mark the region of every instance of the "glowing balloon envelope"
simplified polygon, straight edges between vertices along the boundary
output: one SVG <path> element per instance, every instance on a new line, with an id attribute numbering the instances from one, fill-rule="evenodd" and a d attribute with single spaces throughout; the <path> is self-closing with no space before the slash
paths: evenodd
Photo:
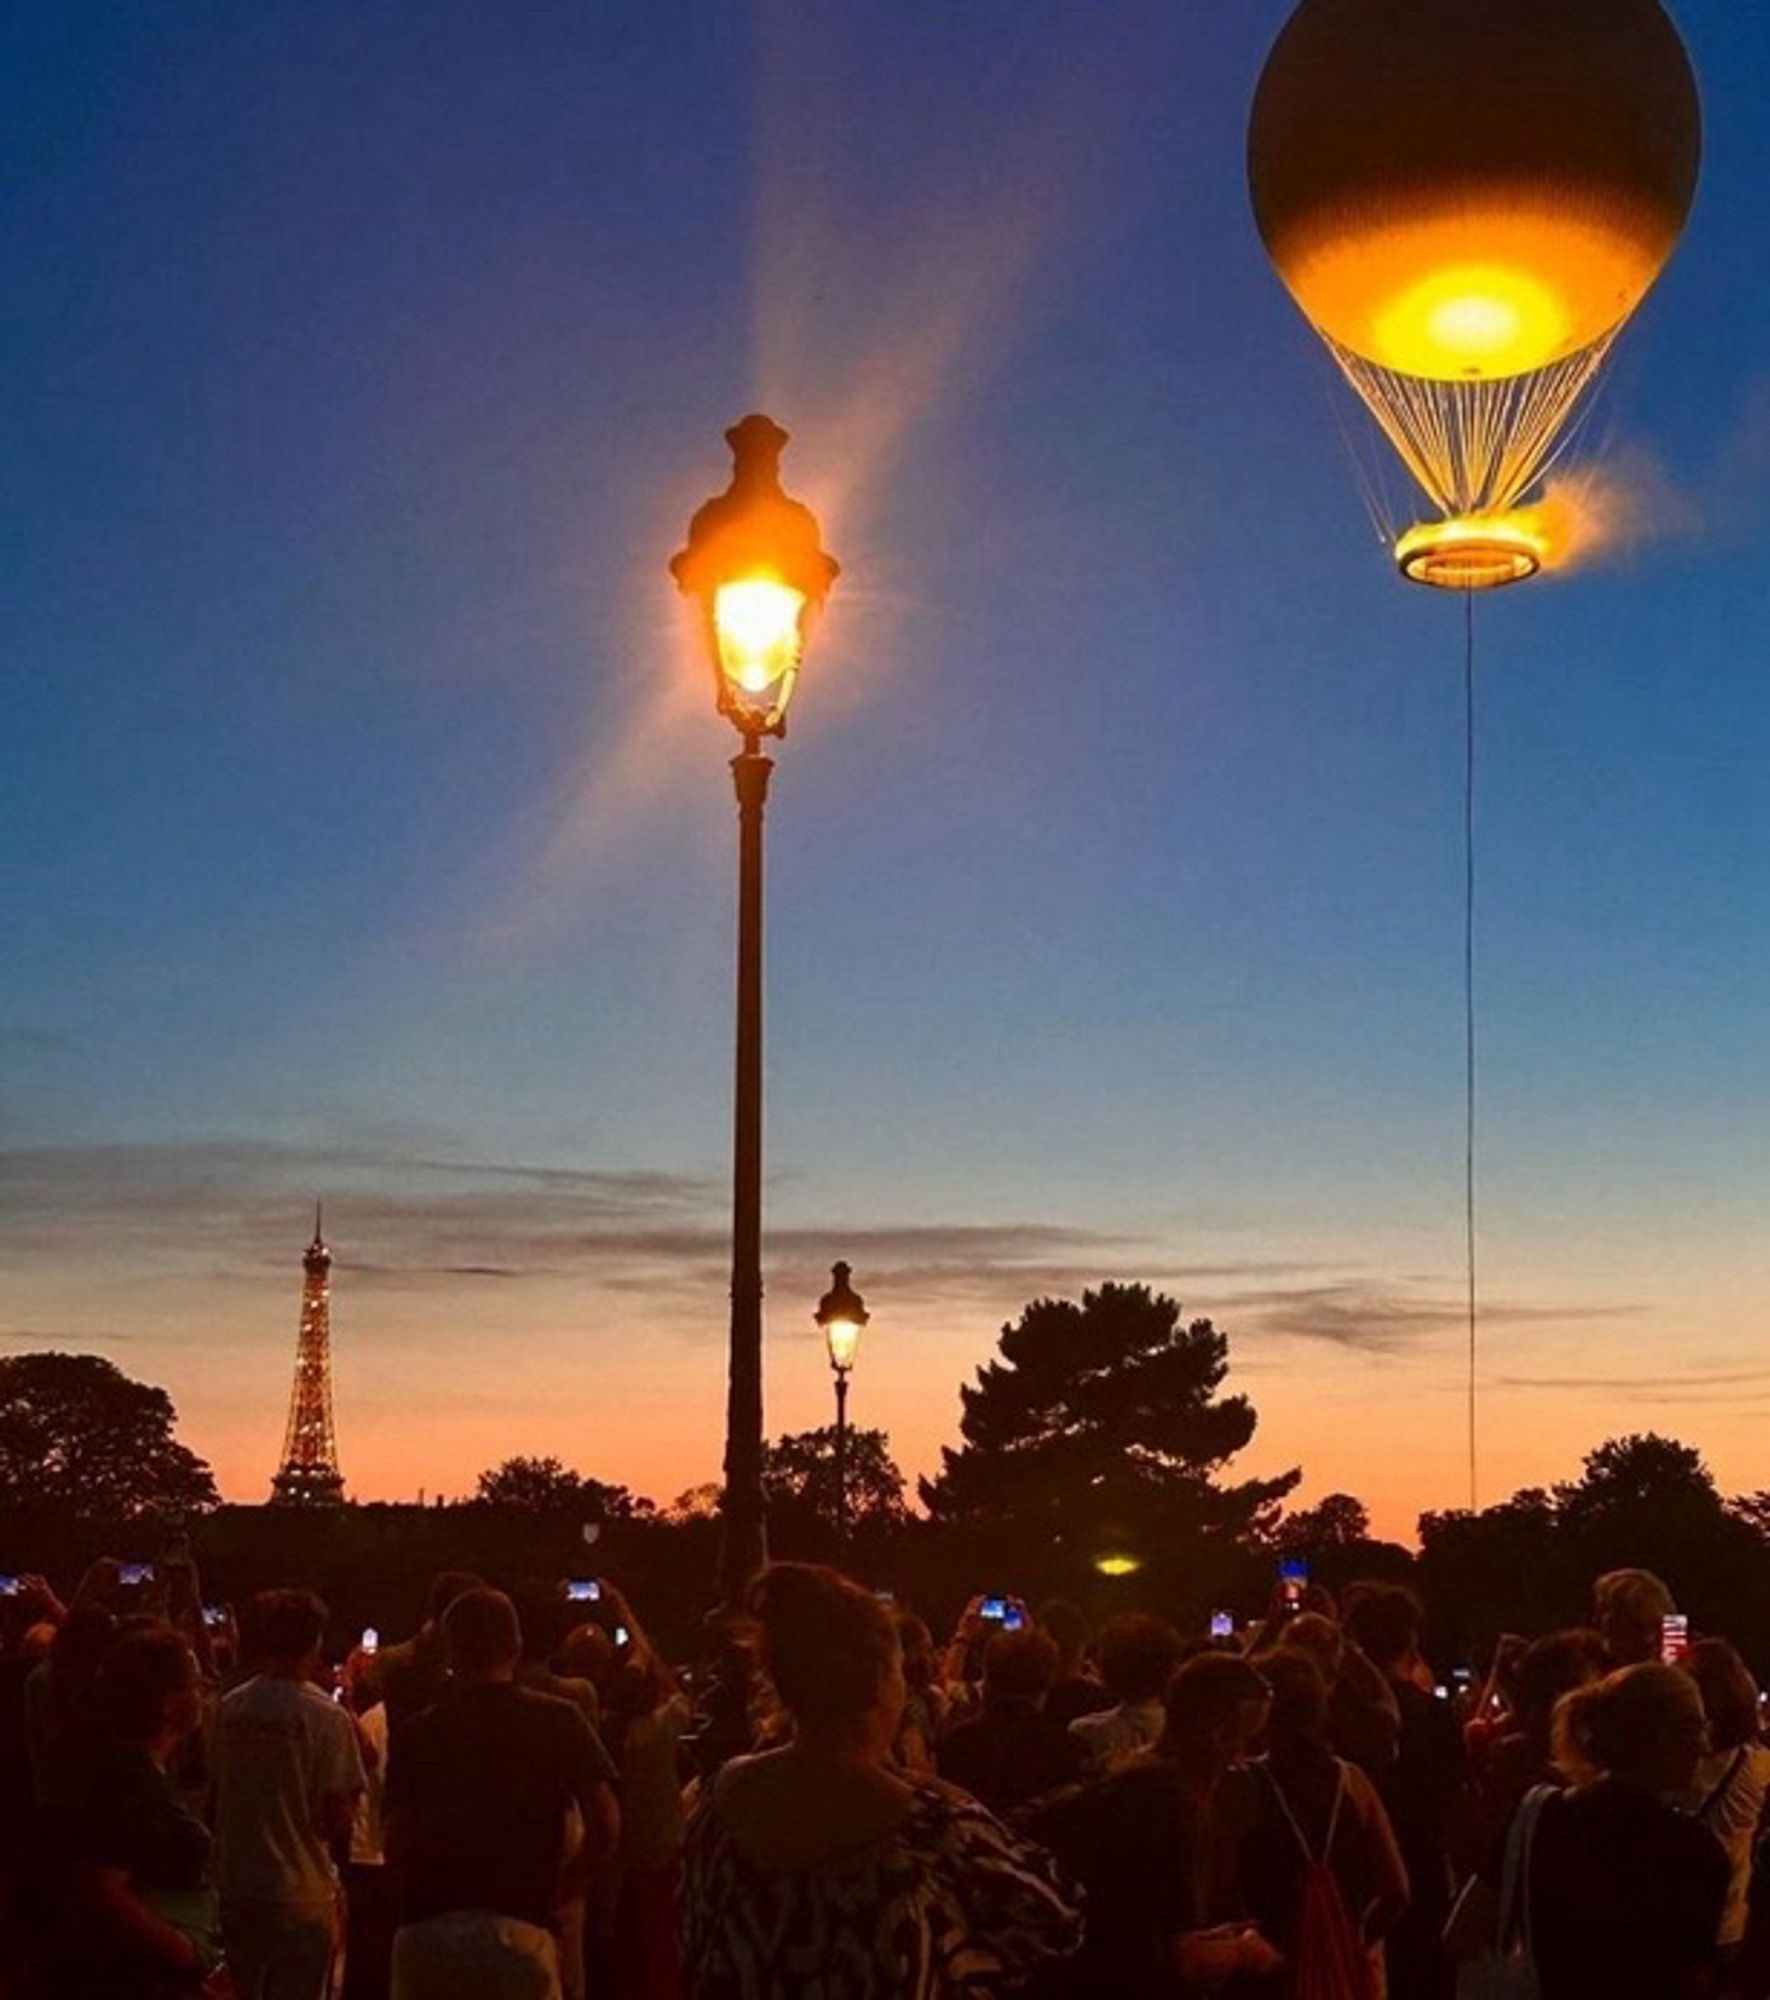
<path id="1" fill-rule="evenodd" d="M 1701 110 L 1687 51 L 1659 0 L 1301 0 L 1270 55 L 1255 98 L 1249 134 L 1249 181 L 1256 221 L 1280 277 L 1446 521 L 1411 530 L 1397 558 L 1416 579 L 1470 588 L 1513 581 L 1539 566 L 1527 526 L 1505 518 L 1549 464 L 1583 393 L 1674 250 L 1694 197 L 1701 155 Z"/>

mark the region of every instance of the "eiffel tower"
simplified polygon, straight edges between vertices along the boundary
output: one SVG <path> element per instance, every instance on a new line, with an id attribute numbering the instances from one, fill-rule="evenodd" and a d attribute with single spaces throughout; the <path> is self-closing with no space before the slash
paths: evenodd
<path id="1" fill-rule="evenodd" d="M 304 1275 L 296 1360 L 281 1467 L 272 1481 L 272 1505 L 327 1506 L 341 1504 L 344 1494 L 342 1477 L 338 1468 L 331 1386 L 329 1279 L 332 1257 L 323 1239 L 321 1208 L 316 1204 L 315 1233 L 303 1257 Z"/>

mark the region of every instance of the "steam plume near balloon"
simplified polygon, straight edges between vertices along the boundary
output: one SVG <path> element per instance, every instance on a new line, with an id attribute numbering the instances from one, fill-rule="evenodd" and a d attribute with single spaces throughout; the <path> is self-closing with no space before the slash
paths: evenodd
<path id="1" fill-rule="evenodd" d="M 1628 447 L 1566 468 L 1549 477 L 1541 501 L 1518 511 L 1522 520 L 1540 537 L 1545 573 L 1563 574 L 1621 560 L 1648 543 L 1691 536 L 1701 528 L 1701 513 L 1693 499 L 1679 488 L 1661 462 L 1644 448 Z"/>
<path id="2" fill-rule="evenodd" d="M 1401 528 L 1391 516 L 1383 524 L 1384 539 L 1393 541 L 1398 566 L 1412 581 L 1476 591 L 1501 587 L 1540 574 L 1562 574 L 1608 560 L 1619 560 L 1643 543 L 1692 533 L 1700 523 L 1697 510 L 1652 455 L 1636 450 L 1578 464 L 1550 475 L 1538 500 L 1508 508 L 1480 510 Z"/>

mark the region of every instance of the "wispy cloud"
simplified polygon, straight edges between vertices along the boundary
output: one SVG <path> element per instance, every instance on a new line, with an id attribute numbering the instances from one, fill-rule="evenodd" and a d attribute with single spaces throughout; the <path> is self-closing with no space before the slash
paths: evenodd
<path id="1" fill-rule="evenodd" d="M 1217 1297 L 1249 1282 L 1318 1268 L 1287 1261 L 1175 1262 L 1163 1256 L 1150 1237 L 1044 1226 L 1023 1226 L 1016 1230 L 935 1226 L 916 1231 L 887 1232 L 904 1240 L 880 1249 L 895 1292 L 924 1301 L 959 1305 L 997 1301 L 1004 1276 L 1012 1278 L 1026 1301 L 1036 1296 L 1072 1296 L 1109 1280 L 1145 1283 L 1179 1298 L 1187 1313 L 1212 1311 Z M 800 1238 L 830 1242 L 829 1232 L 794 1231 L 785 1240 Z M 862 1240 L 868 1232 L 857 1232 L 847 1240 Z M 917 1251 L 929 1261 L 915 1262 Z"/>
<path id="2" fill-rule="evenodd" d="M 125 1331 L 86 1332 L 60 1331 L 10 1326 L 0 1328 L 0 1345 L 13 1346 L 35 1350 L 87 1350 L 93 1347 L 128 1342 L 138 1337 Z"/>
<path id="3" fill-rule="evenodd" d="M 289 1270 L 309 1225 L 308 1201 L 322 1191 L 340 1280 L 360 1293 L 445 1294 L 454 1286 L 578 1285 L 655 1304 L 704 1306 L 722 1290 L 731 1248 L 723 1178 L 648 1168 L 598 1169 L 449 1157 L 443 1151 L 364 1146 L 334 1150 L 258 1139 L 221 1138 L 162 1143 L 0 1149 L 0 1247 L 16 1266 L 114 1257 L 138 1271 L 175 1270 L 216 1282 L 260 1282 L 270 1270 Z M 1044 1219 L 875 1223 L 836 1214 L 810 1221 L 802 1213 L 767 1235 L 766 1253 L 778 1287 L 805 1289 L 840 1251 L 898 1308 L 996 1319 L 1040 1295 L 1072 1296 L 1109 1278 L 1144 1281 L 1177 1295 L 1188 1310 L 1220 1310 L 1216 1301 L 1287 1276 L 1320 1279 L 1324 1267 L 1269 1259 L 1180 1262 L 1154 1237 Z"/>
<path id="4" fill-rule="evenodd" d="M 308 1200 L 324 1192 L 339 1278 L 355 1292 L 446 1297 L 455 1289 L 572 1287 L 683 1314 L 685 1322 L 715 1330 L 731 1245 L 723 1176 L 696 1172 L 454 1157 L 436 1134 L 420 1145 L 323 1147 L 255 1138 L 203 1138 L 154 1144 L 0 1148 L 0 1249 L 15 1267 L 118 1260 L 137 1272 L 174 1271 L 222 1282 L 260 1282 L 271 1271 L 289 1272 L 309 1224 Z M 1250 1339 L 1300 1341 L 1385 1358 L 1421 1348 L 1461 1327 L 1464 1304 L 1444 1283 L 1295 1259 L 1176 1260 L 1169 1239 L 1043 1219 L 877 1223 L 837 1214 L 808 1219 L 802 1204 L 790 1223 L 767 1234 L 772 1287 L 784 1295 L 813 1286 L 839 1251 L 900 1311 L 997 1321 L 1039 1295 L 1072 1296 L 1109 1278 L 1146 1281 L 1219 1320 L 1251 1364 Z M 1498 1299 L 1482 1306 L 1482 1323 L 1494 1327 L 1610 1320 L 1644 1309 L 1630 1304 L 1560 1305 Z M 1645 1384 L 1567 1381 L 1569 1387 L 1645 1388 Z"/>
<path id="5" fill-rule="evenodd" d="M 1541 1376 L 1505 1375 L 1496 1379 L 1499 1386 L 1546 1391 L 1623 1393 L 1636 1392 L 1663 1396 L 1670 1392 L 1719 1391 L 1756 1385 L 1770 1385 L 1770 1367 L 1744 1370 L 1643 1376 L 1587 1375 Z"/>
<path id="6" fill-rule="evenodd" d="M 1233 1302 L 1244 1323 L 1266 1335 L 1325 1344 L 1376 1355 L 1395 1355 L 1465 1325 L 1467 1304 L 1418 1282 L 1385 1283 L 1361 1278 L 1243 1292 Z M 1480 1323 L 1491 1327 L 1615 1319 L 1647 1309 L 1635 1304 L 1559 1305 L 1493 1300 L 1480 1306 Z"/>
<path id="7" fill-rule="evenodd" d="M 541 1237 L 607 1225 L 630 1227 L 702 1212 L 715 1191 L 708 1177 L 648 1169 L 602 1170 L 434 1158 L 368 1148 L 329 1149 L 258 1139 L 220 1138 L 146 1144 L 0 1148 L 0 1241 L 14 1257 L 114 1244 L 139 1257 L 179 1261 L 237 1253 L 250 1268 L 278 1258 L 292 1230 L 305 1233 L 308 1202 L 324 1194 L 333 1213 L 365 1246 L 390 1234 L 398 1237 L 406 1260 L 459 1265 L 464 1245 L 524 1224 Z"/>
<path id="8" fill-rule="evenodd" d="M 822 1282 L 833 1249 L 839 1249 L 863 1273 L 866 1287 L 890 1298 L 897 1313 L 924 1310 L 998 1318 L 1040 1295 L 1073 1296 L 1110 1278 L 1144 1281 L 1179 1295 L 1184 1303 L 1204 1279 L 1241 1278 L 1267 1270 L 1267 1265 L 1173 1265 L 1154 1258 L 1139 1239 L 1044 1223 L 863 1226 L 839 1219 L 769 1231 L 765 1246 L 773 1291 L 805 1291 Z M 652 1229 L 599 1228 L 531 1238 L 534 1262 L 496 1265 L 351 1263 L 340 1266 L 349 1281 L 370 1288 L 416 1289 L 453 1277 L 585 1281 L 611 1293 L 702 1302 L 724 1285 L 731 1245 L 723 1217 L 699 1225 Z"/>

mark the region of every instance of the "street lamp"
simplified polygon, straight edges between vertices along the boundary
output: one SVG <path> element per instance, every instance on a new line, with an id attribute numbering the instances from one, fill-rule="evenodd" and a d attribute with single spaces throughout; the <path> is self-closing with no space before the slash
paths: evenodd
<path id="1" fill-rule="evenodd" d="M 725 432 L 734 460 L 731 486 L 696 510 L 685 546 L 669 565 L 680 589 L 698 605 L 718 706 L 739 732 L 742 748 L 732 762 L 740 823 L 732 1276 L 721 1578 L 726 1604 L 736 1606 L 766 1559 L 763 1484 L 761 1204 L 763 991 L 762 974 L 763 815 L 772 760 L 761 752 L 762 738 L 784 736 L 786 712 L 799 673 L 809 624 L 827 596 L 839 567 L 823 550 L 817 520 L 808 508 L 786 495 L 780 484 L 779 459 L 789 435 L 768 417 L 752 413 Z"/>
<path id="2" fill-rule="evenodd" d="M 845 1545 L 848 1531 L 847 1463 L 847 1383 L 856 1358 L 860 1336 L 870 1317 L 861 1297 L 849 1284 L 851 1266 L 839 1260 L 832 1267 L 833 1287 L 821 1297 L 814 1318 L 823 1330 L 835 1382 L 836 1420 L 835 1474 L 838 1538 Z"/>

